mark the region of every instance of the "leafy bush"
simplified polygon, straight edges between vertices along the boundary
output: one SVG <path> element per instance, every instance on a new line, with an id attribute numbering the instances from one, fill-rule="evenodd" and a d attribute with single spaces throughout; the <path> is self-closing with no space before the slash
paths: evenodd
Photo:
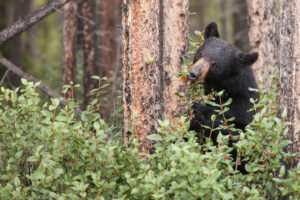
<path id="1" fill-rule="evenodd" d="M 229 155 L 233 147 L 228 146 L 228 136 L 218 135 L 219 146 L 213 146 L 209 139 L 201 146 L 198 142 L 194 132 L 188 132 L 189 124 L 186 117 L 181 117 L 179 124 L 171 124 L 168 120 L 160 122 L 159 135 L 154 134 L 147 137 L 156 141 L 154 154 L 142 155 L 138 152 L 138 141 L 132 137 L 128 149 L 124 146 L 121 131 L 118 127 L 110 126 L 102 119 L 98 111 L 101 107 L 98 100 L 94 100 L 79 117 L 76 113 L 76 103 L 70 100 L 68 106 L 60 109 L 58 99 L 52 99 L 50 103 L 41 102 L 39 95 L 36 91 L 36 84 L 22 80 L 25 87 L 21 89 L 11 90 L 1 87 L 0 102 L 0 195 L 1 199 L 131 199 L 214 199 L 278 199 L 280 195 L 291 195 L 291 199 L 299 198 L 299 180 L 300 164 L 294 169 L 287 172 L 282 163 L 289 160 L 293 155 L 282 150 L 291 142 L 281 138 L 287 133 L 287 124 L 277 117 L 277 83 L 275 77 L 272 93 L 268 94 L 264 91 L 260 91 L 260 101 L 252 100 L 256 114 L 252 123 L 247 126 L 245 131 L 239 130 L 240 136 L 234 146 L 237 150 L 241 159 L 247 161 L 246 168 L 250 174 L 244 175 L 235 170 L 238 160 L 235 164 Z M 190 92 L 186 95 L 192 100 L 198 100 L 209 103 L 213 96 L 202 96 L 198 89 L 190 88 Z M 226 102 L 222 105 L 215 104 L 216 109 L 221 108 L 220 114 L 226 112 Z M 221 127 L 214 127 L 220 130 L 228 127 L 226 123 Z M 100 87 L 93 92 L 100 94 Z"/>
<path id="2" fill-rule="evenodd" d="M 283 152 L 284 147 L 291 142 L 281 139 L 287 131 L 286 127 L 287 123 L 280 120 L 277 116 L 276 90 L 271 94 L 266 94 L 262 90 L 260 102 L 253 102 L 256 113 L 253 121 L 241 135 L 240 139 L 235 145 L 242 157 L 248 161 L 247 168 L 249 175 L 243 175 L 233 169 L 235 165 L 229 155 L 232 148 L 227 146 L 228 136 L 219 135 L 220 147 L 212 146 L 211 142 L 207 141 L 204 147 L 199 145 L 196 140 L 195 134 L 187 131 L 189 125 L 182 116 L 180 124 L 171 124 L 167 121 L 160 121 L 159 135 L 150 135 L 149 139 L 156 140 L 155 153 L 150 155 L 145 155 L 146 159 L 142 159 L 137 149 L 139 145 L 135 139 L 131 140 L 130 148 L 126 148 L 123 143 L 120 131 L 114 127 L 110 127 L 100 118 L 95 100 L 79 118 L 75 112 L 76 103 L 72 102 L 68 106 L 60 110 L 58 99 L 52 99 L 51 103 L 42 103 L 39 98 L 39 94 L 35 91 L 36 85 L 23 81 L 25 88 L 13 91 L 1 87 L 0 104 L 0 168 L 1 172 L 0 181 L 0 189 L 1 199 L 140 199 L 277 199 L 279 195 L 291 194 L 293 200 L 299 196 L 299 179 L 300 165 L 295 169 L 288 172 L 288 178 L 283 178 L 285 170 L 281 163 L 293 155 Z M 276 169 L 280 169 L 278 177 L 274 176 Z M 185 133 L 189 141 L 184 141 L 183 137 Z M 203 153 L 203 148 L 210 150 Z"/>

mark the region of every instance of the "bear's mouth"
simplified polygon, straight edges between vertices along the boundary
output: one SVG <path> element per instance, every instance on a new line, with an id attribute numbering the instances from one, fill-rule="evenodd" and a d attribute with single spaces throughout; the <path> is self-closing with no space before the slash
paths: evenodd
<path id="1" fill-rule="evenodd" d="M 206 77 L 210 68 L 211 63 L 206 59 L 205 58 L 201 58 L 192 66 L 189 72 L 188 78 L 191 82 L 192 83 L 197 83 L 204 84 Z"/>

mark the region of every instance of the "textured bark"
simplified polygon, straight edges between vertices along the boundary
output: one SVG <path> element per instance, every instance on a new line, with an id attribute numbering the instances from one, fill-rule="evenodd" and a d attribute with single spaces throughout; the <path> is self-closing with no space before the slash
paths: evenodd
<path id="1" fill-rule="evenodd" d="M 163 50 L 162 54 L 163 58 L 163 79 L 164 89 L 163 93 L 164 101 L 164 117 L 168 118 L 172 121 L 176 121 L 177 119 L 175 116 L 183 112 L 184 110 L 183 106 L 185 103 L 184 99 L 178 97 L 174 93 L 185 94 L 186 86 L 183 82 L 180 77 L 176 77 L 174 74 L 181 72 L 181 66 L 183 63 L 182 55 L 183 57 L 188 51 L 188 43 L 189 21 L 189 0 L 164 0 L 162 9 L 163 15 L 163 44 L 162 48 Z"/>
<path id="2" fill-rule="evenodd" d="M 280 107 L 281 113 L 285 108 L 287 111 L 287 119 L 285 120 L 292 122 L 292 124 L 289 128 L 287 138 L 293 142 L 293 144 L 289 145 L 287 149 L 288 152 L 300 153 L 300 59 L 300 13 L 300 0 L 281 0 L 281 9 L 280 13 L 281 17 L 280 22 L 281 22 L 280 29 L 280 93 L 279 97 L 280 103 Z M 295 168 L 300 159 L 299 155 L 291 161 L 289 163 L 287 166 L 288 169 Z"/>
<path id="3" fill-rule="evenodd" d="M 32 82 L 35 83 L 40 81 L 38 80 L 32 76 L 24 72 L 20 67 L 15 65 L 11 62 L 5 58 L 1 55 L 0 56 L 0 63 L 4 66 L 9 70 L 19 76 L 25 79 L 29 82 Z M 36 87 L 38 88 L 47 95 L 53 98 L 63 99 L 62 96 L 57 93 L 50 88 L 46 85 L 42 83 L 41 83 Z M 81 115 L 82 111 L 80 109 L 76 108 L 75 110 L 78 115 Z M 61 106 L 65 106 L 67 105 L 65 101 L 60 100 L 60 104 Z"/>
<path id="4" fill-rule="evenodd" d="M 63 34 L 62 38 L 63 48 L 62 69 L 62 85 L 70 85 L 71 80 L 74 84 L 75 82 L 76 68 L 76 54 L 77 24 L 77 20 L 78 22 L 76 15 L 78 7 L 78 5 L 76 1 L 71 1 L 64 6 L 63 15 Z M 73 93 L 72 95 L 72 90 L 68 90 L 66 94 L 67 99 L 68 98 L 74 98 Z"/>
<path id="5" fill-rule="evenodd" d="M 117 86 L 114 82 L 117 76 L 120 75 L 116 69 L 120 63 L 120 30 L 118 26 L 121 22 L 121 1 L 119 0 L 110 1 L 104 0 L 100 0 L 101 12 L 99 25 L 101 34 L 100 35 L 100 42 L 98 47 L 99 61 L 99 65 L 100 73 L 101 77 L 107 77 L 109 80 L 109 86 L 104 89 L 105 93 L 103 95 L 104 98 L 108 99 L 104 108 L 102 108 L 102 116 L 110 122 L 110 116 L 113 111 L 113 101 L 111 100 L 115 98 L 116 85 Z"/>
<path id="6" fill-rule="evenodd" d="M 247 7 L 247 1 L 245 0 L 234 0 L 233 22 L 233 42 L 235 46 L 244 51 L 250 50 L 249 49 L 249 40 L 248 33 L 247 18 L 248 14 Z"/>
<path id="7" fill-rule="evenodd" d="M 161 117 L 160 79 L 159 62 L 159 6 L 159 0 L 141 0 L 139 1 L 123 0 L 123 19 L 122 23 L 123 29 L 123 95 L 124 121 L 124 129 L 125 145 L 130 134 L 133 134 L 135 138 L 137 138 L 140 143 L 139 150 L 140 152 L 149 153 L 153 145 L 146 137 L 150 134 L 157 133 L 158 121 Z M 133 128 L 131 132 L 129 127 Z"/>
<path id="8" fill-rule="evenodd" d="M 253 51 L 257 51 L 259 54 L 258 60 L 252 65 L 257 81 L 260 76 L 264 78 L 263 88 L 267 88 L 270 86 L 270 82 L 267 77 L 271 74 L 271 66 L 276 66 L 279 64 L 278 47 L 278 21 L 277 0 L 270 0 L 266 1 L 256 0 L 247 0 L 248 9 L 249 17 L 249 34 L 250 46 Z"/>
<path id="9" fill-rule="evenodd" d="M 81 5 L 82 27 L 82 36 L 83 36 L 82 40 L 83 44 L 84 60 L 84 104 L 86 105 L 94 98 L 92 94 L 90 92 L 91 90 L 97 88 L 97 82 L 96 80 L 91 78 L 94 74 L 95 76 L 97 71 L 95 65 L 95 44 L 96 46 L 95 33 L 96 30 L 95 25 L 95 4 L 96 6 L 95 0 L 81 0 Z"/>
<path id="10" fill-rule="evenodd" d="M 53 0 L 28 15 L 23 19 L 21 19 L 17 20 L 14 24 L 0 32 L 0 45 L 2 44 L 16 35 L 26 30 L 35 24 L 40 21 L 45 17 L 52 13 L 57 9 L 61 7 L 70 0 Z"/>

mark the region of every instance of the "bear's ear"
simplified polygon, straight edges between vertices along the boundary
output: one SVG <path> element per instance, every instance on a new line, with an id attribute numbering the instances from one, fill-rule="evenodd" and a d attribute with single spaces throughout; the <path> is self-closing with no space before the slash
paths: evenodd
<path id="1" fill-rule="evenodd" d="M 250 53 L 245 53 L 241 52 L 243 53 L 239 53 L 238 58 L 239 56 L 239 61 L 243 64 L 247 66 L 251 65 L 258 59 L 258 55 L 260 55 L 256 52 Z"/>
<path id="2" fill-rule="evenodd" d="M 219 34 L 217 24 L 214 22 L 210 22 L 212 23 L 208 24 L 205 30 L 204 34 L 204 38 L 207 39 L 210 37 L 215 37 L 219 38 Z"/>

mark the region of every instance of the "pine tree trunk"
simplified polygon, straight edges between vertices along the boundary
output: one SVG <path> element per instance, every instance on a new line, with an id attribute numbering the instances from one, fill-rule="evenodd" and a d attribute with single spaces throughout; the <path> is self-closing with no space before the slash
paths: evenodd
<path id="1" fill-rule="evenodd" d="M 97 72 L 95 64 L 95 48 L 96 42 L 95 33 L 96 29 L 95 24 L 96 26 L 95 19 L 95 7 L 96 3 L 95 0 L 81 0 L 82 30 L 83 41 L 84 63 L 84 104 L 86 105 L 95 97 L 89 92 L 92 90 L 98 87 L 98 85 L 97 80 L 91 78 L 92 76 L 97 74 Z"/>
<path id="2" fill-rule="evenodd" d="M 101 8 L 100 11 L 101 12 L 99 25 L 100 29 L 100 41 L 98 49 L 99 59 L 98 58 L 100 73 L 101 77 L 107 77 L 109 86 L 104 89 L 103 97 L 109 100 L 105 102 L 104 101 L 105 105 L 102 109 L 102 116 L 110 122 L 110 116 L 113 111 L 113 99 L 115 99 L 115 88 L 116 86 L 114 82 L 116 75 L 120 75 L 117 70 L 117 68 L 120 63 L 120 35 L 121 35 L 119 27 L 121 20 L 121 1 L 119 0 L 109 1 L 105 0 L 101 0 L 100 3 Z"/>
<path id="3" fill-rule="evenodd" d="M 247 17 L 248 13 L 247 8 L 247 1 L 245 0 L 234 0 L 234 4 L 233 19 L 233 42 L 235 46 L 244 51 L 250 50 L 249 49 L 249 39 L 248 34 Z"/>
<path id="4" fill-rule="evenodd" d="M 147 135 L 157 133 L 158 121 L 161 117 L 161 106 L 160 87 L 161 83 L 159 67 L 159 54 L 160 50 L 159 39 L 159 0 L 141 0 L 139 1 L 123 0 L 122 8 L 123 12 L 122 26 L 123 26 L 123 103 L 124 113 L 124 130 L 125 144 L 127 144 L 130 134 L 131 134 L 140 141 L 139 152 L 149 153 L 153 146 L 152 142 L 147 139 Z"/>
<path id="5" fill-rule="evenodd" d="M 63 45 L 62 72 L 62 85 L 70 85 L 71 81 L 75 83 L 76 65 L 76 49 L 77 27 L 77 23 L 78 21 L 76 15 L 78 7 L 78 5 L 76 1 L 71 1 L 64 6 L 63 11 L 63 34 L 62 41 Z M 67 99 L 68 98 L 74 98 L 72 91 L 72 90 L 69 89 L 66 94 Z"/>
<path id="6" fill-rule="evenodd" d="M 277 0 L 270 0 L 266 1 L 256 0 L 247 0 L 248 9 L 249 17 L 249 34 L 250 46 L 252 51 L 256 51 L 259 53 L 259 57 L 257 61 L 252 65 L 256 79 L 263 76 L 264 80 L 262 87 L 267 89 L 270 85 L 270 81 L 266 78 L 272 73 L 270 66 L 276 66 L 279 64 L 278 47 L 278 21 Z"/>
<path id="7" fill-rule="evenodd" d="M 300 15 L 299 17 L 300 9 L 300 0 L 281 0 L 280 18 L 280 93 L 279 97 L 280 103 L 279 102 L 281 114 L 284 109 L 288 110 L 287 111 L 287 119 L 285 119 L 293 124 L 289 126 L 289 131 L 287 135 L 287 138 L 292 141 L 292 144 L 288 146 L 287 151 L 295 153 L 300 152 L 300 59 Z M 295 168 L 300 159 L 299 155 L 291 161 L 289 163 L 287 166 L 288 169 Z"/>
<path id="8" fill-rule="evenodd" d="M 178 97 L 174 93 L 185 94 L 186 86 L 183 82 L 180 77 L 176 77 L 174 74 L 181 72 L 181 65 L 184 64 L 182 58 L 188 51 L 189 15 L 189 0 L 164 0 L 162 5 L 163 19 L 162 27 L 163 31 L 163 44 L 162 48 L 163 70 L 163 79 L 164 89 L 163 93 L 164 101 L 164 116 L 172 121 L 177 121 L 176 115 L 184 112 L 183 106 L 185 103 L 184 99 Z"/>

